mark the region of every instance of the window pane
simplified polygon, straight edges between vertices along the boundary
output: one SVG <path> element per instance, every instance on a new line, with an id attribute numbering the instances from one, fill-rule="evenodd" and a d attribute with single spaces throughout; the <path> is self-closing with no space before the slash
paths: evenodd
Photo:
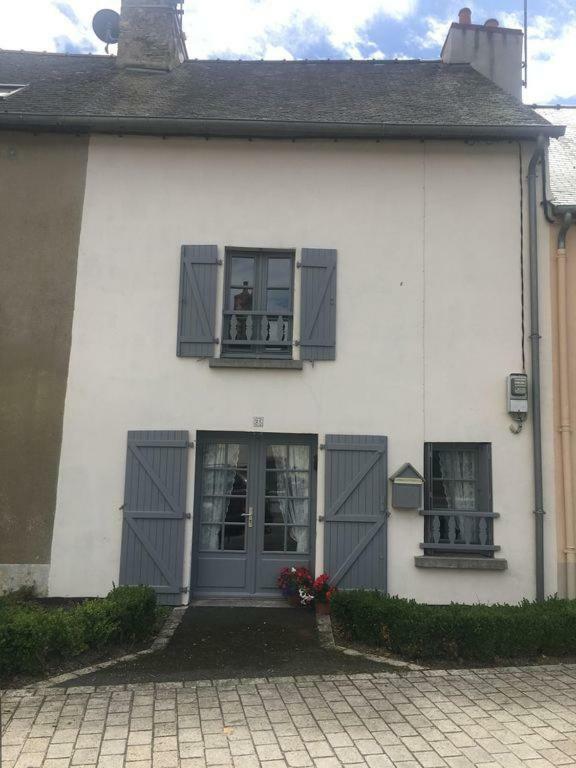
<path id="1" fill-rule="evenodd" d="M 455 453 L 454 460 L 454 477 L 457 479 L 470 480 L 474 480 L 476 475 L 476 455 L 474 451 L 459 451 Z"/>
<path id="2" fill-rule="evenodd" d="M 231 263 L 230 280 L 230 284 L 234 286 L 240 286 L 245 285 L 250 287 L 254 287 L 254 259 L 251 257 L 232 257 Z"/>
<path id="3" fill-rule="evenodd" d="M 284 536 L 285 528 L 282 526 L 265 526 L 264 531 L 264 551 L 284 551 Z"/>
<path id="4" fill-rule="evenodd" d="M 229 309 L 237 311 L 251 311 L 253 308 L 253 289 L 245 286 L 241 288 L 234 288 L 230 289 L 229 298 Z"/>
<path id="5" fill-rule="evenodd" d="M 238 468 L 247 468 L 248 464 L 248 447 L 245 443 L 238 446 L 238 450 L 235 455 L 236 460 L 234 465 Z"/>
<path id="6" fill-rule="evenodd" d="M 217 498 L 213 499 L 203 499 L 201 515 L 202 522 L 209 523 L 218 523 L 223 522 L 227 506 L 227 499 L 223 498 Z"/>
<path id="7" fill-rule="evenodd" d="M 284 514 L 285 510 L 285 505 L 281 502 L 266 499 L 265 504 L 265 523 L 277 523 L 281 524 L 287 521 Z"/>
<path id="8" fill-rule="evenodd" d="M 246 510 L 246 499 L 231 498 L 233 499 L 227 499 L 225 521 L 228 523 L 237 523 L 244 524 L 245 520 L 243 516 Z"/>
<path id="9" fill-rule="evenodd" d="M 289 258 L 270 258 L 268 261 L 268 287 L 280 287 L 289 288 L 291 283 L 292 260 Z"/>
<path id="10" fill-rule="evenodd" d="M 306 553 L 309 549 L 308 543 L 309 539 L 309 532 L 307 527 L 290 527 L 287 529 L 286 550 L 291 552 Z"/>
<path id="11" fill-rule="evenodd" d="M 224 525 L 224 536 L 223 549 L 228 551 L 232 550 L 236 551 L 244 549 L 245 531 L 244 526 Z"/>
<path id="12" fill-rule="evenodd" d="M 449 509 L 449 504 L 448 495 L 446 485 L 442 480 L 433 480 L 433 496 L 432 505 L 433 509 Z"/>
<path id="13" fill-rule="evenodd" d="M 216 551 L 220 549 L 221 539 L 221 526 L 217 525 L 202 525 L 200 535 L 200 550 Z"/>
<path id="14" fill-rule="evenodd" d="M 206 445 L 204 456 L 204 467 L 221 467 L 226 466 L 227 456 L 227 445 L 224 443 L 213 443 Z"/>
<path id="15" fill-rule="evenodd" d="M 269 469 L 279 468 L 280 469 L 286 468 L 288 457 L 288 447 L 285 445 L 272 445 L 267 447 L 266 458 L 266 467 Z"/>
<path id="16" fill-rule="evenodd" d="M 269 445 L 267 449 L 266 464 L 269 469 L 275 468 L 280 469 L 305 470 L 309 470 L 309 462 L 310 450 L 309 446 L 301 445 Z"/>
<path id="17" fill-rule="evenodd" d="M 290 291 L 287 289 L 268 289 L 267 294 L 267 312 L 272 313 L 281 313 L 283 312 L 290 313 L 291 309 L 291 300 Z"/>
<path id="18" fill-rule="evenodd" d="M 247 446 L 234 443 L 211 443 L 206 445 L 204 455 L 204 466 L 213 468 L 230 467 L 247 467 Z"/>
<path id="19" fill-rule="evenodd" d="M 456 480 L 452 482 L 453 490 L 453 508 L 460 510 L 476 510 L 476 490 L 475 483 L 471 481 L 460 481 Z"/>
<path id="20" fill-rule="evenodd" d="M 309 493 L 309 476 L 308 472 L 267 471 L 266 476 L 266 495 L 275 496 L 308 497 Z"/>
<path id="21" fill-rule="evenodd" d="M 246 471 L 237 471 L 234 475 L 234 479 L 233 486 L 231 492 L 234 495 L 238 495 L 245 496 L 247 488 L 247 475 Z"/>
<path id="22" fill-rule="evenodd" d="M 235 474 L 233 470 L 225 469 L 216 469 L 206 468 L 203 474 L 203 494 L 208 496 L 213 495 L 228 495 L 232 493 Z"/>

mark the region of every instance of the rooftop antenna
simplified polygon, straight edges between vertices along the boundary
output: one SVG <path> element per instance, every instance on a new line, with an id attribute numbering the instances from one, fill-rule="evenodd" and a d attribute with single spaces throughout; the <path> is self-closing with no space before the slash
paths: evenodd
<path id="1" fill-rule="evenodd" d="M 105 51 L 108 55 L 109 49 L 109 45 L 118 43 L 120 27 L 120 16 L 116 11 L 108 9 L 101 9 L 94 15 L 92 23 L 93 31 L 99 39 L 106 43 Z"/>
<path id="2" fill-rule="evenodd" d="M 524 73 L 523 82 L 523 86 L 527 88 L 528 80 L 528 0 L 524 0 L 524 58 L 523 67 Z"/>

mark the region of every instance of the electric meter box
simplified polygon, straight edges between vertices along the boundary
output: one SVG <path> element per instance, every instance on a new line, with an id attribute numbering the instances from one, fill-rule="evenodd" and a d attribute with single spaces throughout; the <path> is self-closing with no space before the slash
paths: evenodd
<path id="1" fill-rule="evenodd" d="M 421 474 L 410 464 L 406 463 L 390 477 L 392 484 L 392 506 L 397 509 L 415 510 L 419 510 L 423 508 L 423 486 L 424 480 Z"/>
<path id="2" fill-rule="evenodd" d="M 507 379 L 507 391 L 508 413 L 514 416 L 526 416 L 528 412 L 528 378 L 526 374 L 522 373 L 510 374 Z"/>

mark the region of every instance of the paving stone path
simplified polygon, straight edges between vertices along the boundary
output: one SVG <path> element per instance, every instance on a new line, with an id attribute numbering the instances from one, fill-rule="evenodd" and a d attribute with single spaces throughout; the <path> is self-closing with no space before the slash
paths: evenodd
<path id="1" fill-rule="evenodd" d="M 473 768 L 550 768 L 554 766 L 576 766 L 576 665 L 541 667 L 369 674 L 161 683 L 7 691 L 2 695 L 3 725 L 2 768 L 62 768 L 86 766 L 105 768 L 199 768 L 209 767 L 256 768 L 366 766 L 373 768 Z"/>

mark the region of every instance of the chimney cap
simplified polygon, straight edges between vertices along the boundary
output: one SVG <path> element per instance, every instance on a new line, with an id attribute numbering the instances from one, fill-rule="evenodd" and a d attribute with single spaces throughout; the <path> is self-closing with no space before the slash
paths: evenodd
<path id="1" fill-rule="evenodd" d="M 463 7 L 458 14 L 458 23 L 465 25 L 471 25 L 472 21 L 472 14 L 471 9 L 467 7 Z"/>
<path id="2" fill-rule="evenodd" d="M 486 21 L 484 26 L 493 28 L 495 27 L 499 27 L 499 21 L 494 18 L 490 18 Z"/>

